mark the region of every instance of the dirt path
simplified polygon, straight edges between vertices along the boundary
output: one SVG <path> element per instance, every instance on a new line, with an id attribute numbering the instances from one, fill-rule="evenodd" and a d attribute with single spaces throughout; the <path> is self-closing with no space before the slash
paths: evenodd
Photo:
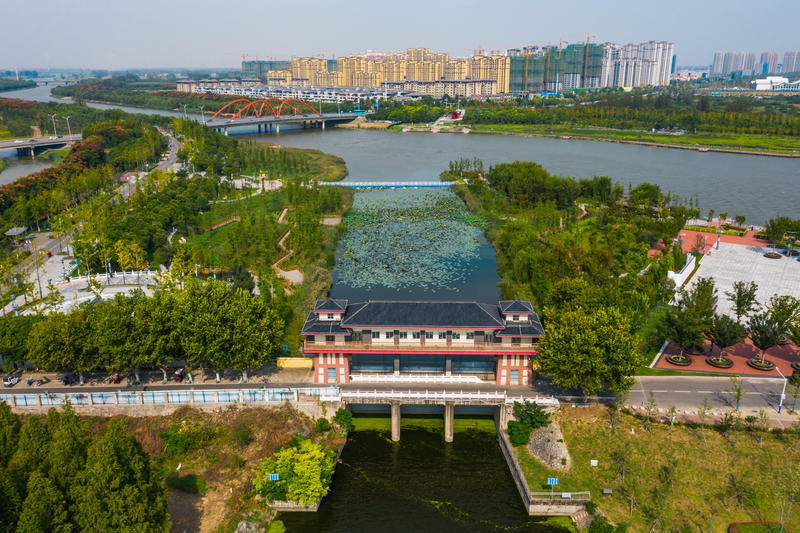
<path id="1" fill-rule="evenodd" d="M 294 254 L 294 250 L 286 250 L 285 241 L 291 233 L 291 229 L 286 231 L 286 232 L 277 243 L 279 248 L 288 252 L 271 265 L 276 274 L 280 277 L 288 281 L 293 285 L 302 283 L 304 279 L 303 272 L 298 269 L 295 269 L 287 271 L 281 269 L 279 265 Z M 279 223 L 285 223 L 285 217 L 288 211 L 288 207 L 285 207 L 282 211 L 278 219 Z M 291 292 L 291 289 L 287 287 L 287 292 Z"/>

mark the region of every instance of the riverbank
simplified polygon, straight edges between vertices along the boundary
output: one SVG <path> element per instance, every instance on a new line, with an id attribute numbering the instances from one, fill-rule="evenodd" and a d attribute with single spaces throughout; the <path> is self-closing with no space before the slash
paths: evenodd
<path id="1" fill-rule="evenodd" d="M 800 140 L 751 135 L 741 136 L 717 136 L 688 134 L 680 136 L 660 135 L 648 134 L 644 132 L 630 132 L 623 130 L 590 130 L 566 127 L 555 130 L 534 129 L 528 126 L 506 125 L 463 124 L 462 129 L 435 129 L 431 126 L 414 124 L 401 124 L 389 131 L 440 133 L 459 133 L 488 134 L 551 138 L 567 140 L 581 140 L 617 143 L 705 152 L 710 152 L 790 158 L 800 158 Z M 767 145 L 775 146 L 778 141 L 784 145 L 771 150 Z"/>
<path id="2" fill-rule="evenodd" d="M 752 421 L 736 419 L 736 427 L 727 429 L 723 426 L 670 425 L 668 416 L 656 415 L 650 424 L 629 414 L 611 412 L 602 407 L 563 408 L 556 416 L 573 460 L 572 467 L 566 470 L 551 469 L 532 456 L 525 445 L 514 449 L 532 490 L 548 490 L 547 477 L 559 477 L 558 491 L 590 490 L 594 504 L 615 524 L 626 523 L 629 531 L 664 530 L 708 530 L 710 516 L 716 517 L 712 531 L 726 531 L 729 523 L 755 520 L 774 521 L 779 519 L 783 487 L 791 481 L 785 476 L 798 468 L 798 459 L 793 450 L 800 433 L 761 431 Z M 785 525 L 792 532 L 800 527 L 800 509 L 794 507 L 787 513 Z M 602 489 L 612 489 L 612 494 L 603 495 Z"/>

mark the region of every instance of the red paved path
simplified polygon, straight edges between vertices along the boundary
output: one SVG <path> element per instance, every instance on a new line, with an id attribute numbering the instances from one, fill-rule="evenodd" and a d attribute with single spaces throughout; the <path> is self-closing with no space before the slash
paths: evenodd
<path id="1" fill-rule="evenodd" d="M 731 369 L 720 369 L 712 366 L 705 362 L 705 355 L 691 355 L 693 362 L 689 367 L 679 367 L 668 362 L 665 356 L 680 353 L 680 347 L 672 342 L 656 363 L 655 368 L 686 371 L 691 372 L 716 373 L 727 375 L 732 374 L 745 375 L 761 377 L 779 377 L 778 372 L 774 370 L 767 372 L 754 369 L 746 364 L 747 359 L 761 356 L 761 352 L 749 340 L 726 349 L 725 355 L 735 363 Z M 791 376 L 793 371 L 791 367 L 791 362 L 800 362 L 800 348 L 793 343 L 772 348 L 767 351 L 765 358 L 776 364 L 785 377 Z M 720 353 L 719 347 L 714 347 L 714 351 L 706 355 L 716 355 Z"/>
<path id="2" fill-rule="evenodd" d="M 682 250 L 686 253 L 694 251 L 697 243 L 697 236 L 699 235 L 705 239 L 705 245 L 703 249 L 704 254 L 710 250 L 717 242 L 718 234 L 685 229 L 682 229 L 679 233 L 679 238 L 682 239 Z M 764 247 L 768 245 L 767 241 L 756 237 L 756 230 L 750 230 L 742 237 L 722 234 L 720 242 L 751 246 Z M 649 250 L 648 256 L 652 257 L 663 249 L 663 243 L 659 242 Z"/>

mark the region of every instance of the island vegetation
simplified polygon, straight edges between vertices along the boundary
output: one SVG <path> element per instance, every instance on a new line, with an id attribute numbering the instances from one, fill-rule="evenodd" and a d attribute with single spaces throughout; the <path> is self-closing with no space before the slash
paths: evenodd
<path id="1" fill-rule="evenodd" d="M 29 88 L 36 87 L 37 83 L 35 81 L 22 79 L 18 80 L 14 79 L 0 79 L 0 92 L 17 90 Z"/>

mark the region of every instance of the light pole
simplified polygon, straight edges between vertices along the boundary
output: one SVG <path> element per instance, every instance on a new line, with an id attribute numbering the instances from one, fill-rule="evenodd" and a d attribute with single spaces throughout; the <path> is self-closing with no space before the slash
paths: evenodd
<path id="1" fill-rule="evenodd" d="M 788 380 L 786 378 L 781 372 L 776 364 L 775 369 L 783 379 L 783 384 L 782 391 L 780 396 L 779 405 L 777 410 L 778 414 L 780 414 L 782 409 L 782 405 L 785 397 L 786 384 Z"/>
<path id="2" fill-rule="evenodd" d="M 66 116 L 65 119 L 67 123 L 68 129 L 68 134 L 70 137 L 72 136 L 71 131 L 70 125 L 69 123 L 69 119 L 72 117 L 70 116 Z"/>
<path id="3" fill-rule="evenodd" d="M 204 113 L 204 106 L 200 106 L 201 115 L 203 124 L 205 126 L 206 123 Z"/>
<path id="4" fill-rule="evenodd" d="M 188 105 L 189 104 L 183 104 L 184 117 L 187 121 L 188 119 L 188 115 L 186 109 Z"/>
<path id="5" fill-rule="evenodd" d="M 53 136 L 57 135 L 56 127 L 55 118 L 57 115 L 58 114 L 54 114 L 50 115 L 53 122 L 54 130 Z"/>

